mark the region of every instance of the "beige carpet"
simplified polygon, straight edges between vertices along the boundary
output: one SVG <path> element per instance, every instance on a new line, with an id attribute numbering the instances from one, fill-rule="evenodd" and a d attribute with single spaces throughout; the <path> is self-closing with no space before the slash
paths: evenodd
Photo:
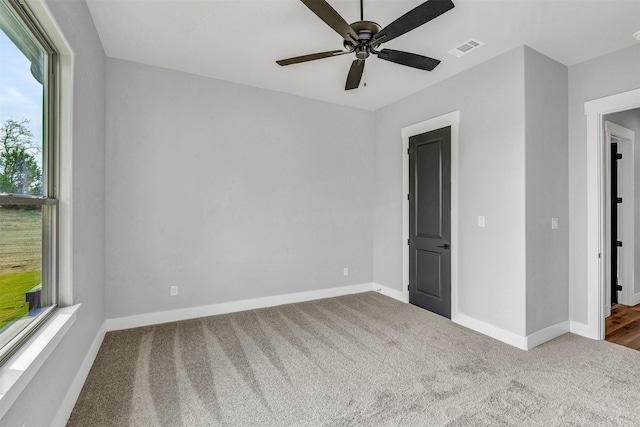
<path id="1" fill-rule="evenodd" d="M 640 352 L 605 342 L 598 342 L 567 334 L 527 353 L 454 324 L 442 317 L 371 292 L 367 293 L 108 333 L 67 426 L 256 426 L 319 425 L 496 426 L 500 425 L 589 426 L 640 426 Z"/>

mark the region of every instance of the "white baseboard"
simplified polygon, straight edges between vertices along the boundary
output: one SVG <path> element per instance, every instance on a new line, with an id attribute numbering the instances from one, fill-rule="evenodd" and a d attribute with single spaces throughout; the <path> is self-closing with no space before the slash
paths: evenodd
<path id="1" fill-rule="evenodd" d="M 399 290 L 391 288 L 387 286 L 378 284 L 373 282 L 373 290 L 380 293 L 384 295 L 405 303 L 408 303 L 408 294 Z"/>
<path id="2" fill-rule="evenodd" d="M 589 338 L 593 338 L 588 324 L 574 321 L 570 321 L 570 332 L 575 334 L 578 335 Z"/>
<path id="3" fill-rule="evenodd" d="M 405 292 L 375 283 L 362 284 L 267 297 L 172 310 L 110 319 L 106 320 L 106 331 L 112 331 L 152 325 L 234 312 L 300 302 L 364 292 L 373 290 L 402 302 L 408 303 L 408 296 Z M 459 313 L 452 317 L 452 321 L 473 330 L 521 349 L 528 350 L 570 331 L 583 335 L 575 330 L 575 322 L 561 322 L 527 336 L 523 336 L 513 333 L 463 314 Z"/>
<path id="4" fill-rule="evenodd" d="M 458 313 L 452 321 L 473 330 L 523 350 L 529 350 L 537 346 L 564 334 L 570 332 L 570 321 L 564 321 L 550 326 L 527 336 L 522 336 L 476 319 L 466 315 Z"/>
<path id="5" fill-rule="evenodd" d="M 463 314 L 452 314 L 452 321 L 475 331 L 499 340 L 508 344 L 524 350 L 529 350 L 543 343 L 558 337 L 570 331 L 570 321 L 564 321 L 541 330 L 527 336 L 521 336 Z M 379 284 L 373 282 L 373 290 L 382 294 L 403 302 L 408 303 L 408 293 Z"/>
<path id="6" fill-rule="evenodd" d="M 374 288 L 371 282 L 362 284 L 289 294 L 230 302 L 158 312 L 108 319 L 106 321 L 106 331 L 112 331 L 152 325 L 228 313 L 248 310 L 319 299 L 370 291 Z"/>
<path id="7" fill-rule="evenodd" d="M 640 293 L 636 293 L 632 294 L 630 304 L 628 305 L 634 306 L 638 304 L 640 304 Z"/>
<path id="8" fill-rule="evenodd" d="M 527 337 L 516 334 L 466 315 L 458 313 L 455 317 L 453 315 L 451 320 L 455 323 L 473 330 L 523 350 L 527 350 Z"/>
<path id="9" fill-rule="evenodd" d="M 553 339 L 570 332 L 570 323 L 568 320 L 550 326 L 536 332 L 525 337 L 525 341 L 526 351 Z"/>
<path id="10" fill-rule="evenodd" d="M 53 426 L 57 426 L 64 427 L 67 423 L 76 402 L 100 348 L 106 333 L 106 320 L 101 326 L 82 364 L 78 370 L 74 378 L 56 415 L 51 424 Z"/>
<path id="11" fill-rule="evenodd" d="M 459 314 L 452 315 L 452 321 L 475 331 L 499 340 L 508 344 L 524 350 L 529 350 L 545 342 L 569 332 L 569 322 L 567 321 L 556 324 L 528 336 L 522 336 L 502 329 L 478 320 L 469 316 L 457 313 Z M 408 293 L 379 284 L 373 282 L 373 290 L 382 294 L 403 302 L 408 303 Z"/>

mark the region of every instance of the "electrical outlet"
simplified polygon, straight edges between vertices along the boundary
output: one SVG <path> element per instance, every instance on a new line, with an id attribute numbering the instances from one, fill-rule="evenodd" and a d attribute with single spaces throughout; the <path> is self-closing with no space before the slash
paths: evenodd
<path id="1" fill-rule="evenodd" d="M 551 228 L 554 229 L 558 229 L 559 225 L 558 222 L 558 218 L 552 218 L 551 221 Z"/>
<path id="2" fill-rule="evenodd" d="M 177 296 L 178 294 L 178 286 L 171 286 L 170 289 L 170 295 L 173 296 Z"/>
<path id="3" fill-rule="evenodd" d="M 343 270 L 343 274 L 344 276 L 348 276 L 349 275 L 349 271 L 348 268 L 344 268 Z"/>
<path id="4" fill-rule="evenodd" d="M 478 216 L 478 227 L 485 227 L 485 217 L 483 216 Z"/>

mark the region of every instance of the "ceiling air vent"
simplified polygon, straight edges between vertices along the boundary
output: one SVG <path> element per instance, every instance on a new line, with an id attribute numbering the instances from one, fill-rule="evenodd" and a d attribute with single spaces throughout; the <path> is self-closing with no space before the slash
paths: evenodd
<path id="1" fill-rule="evenodd" d="M 476 39 L 470 39 L 453 49 L 448 52 L 456 57 L 460 57 L 478 48 L 479 47 L 484 45 L 484 43 Z"/>

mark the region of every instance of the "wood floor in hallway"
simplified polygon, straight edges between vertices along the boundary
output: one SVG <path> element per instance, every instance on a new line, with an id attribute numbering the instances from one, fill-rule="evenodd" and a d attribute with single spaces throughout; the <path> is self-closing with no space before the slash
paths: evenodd
<path id="1" fill-rule="evenodd" d="M 633 306 L 628 306 L 620 304 L 612 306 L 611 315 L 605 319 L 605 340 L 614 343 L 638 350 L 640 350 L 640 304 Z"/>

